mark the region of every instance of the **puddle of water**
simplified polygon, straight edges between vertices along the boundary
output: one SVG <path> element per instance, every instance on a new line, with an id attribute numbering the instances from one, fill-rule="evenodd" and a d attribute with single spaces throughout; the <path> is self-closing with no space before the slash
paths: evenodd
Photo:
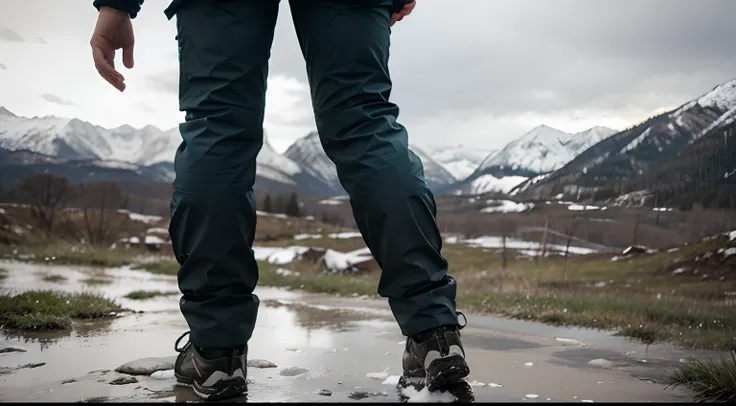
<path id="1" fill-rule="evenodd" d="M 395 389 L 367 376 L 370 372 L 383 371 L 390 375 L 400 374 L 404 340 L 384 301 L 339 299 L 260 287 L 256 292 L 262 300 L 254 336 L 249 344 L 249 358 L 273 361 L 278 368 L 248 370 L 253 380 L 251 401 L 304 401 L 333 402 L 346 401 L 352 391 L 387 392 L 386 396 L 365 398 L 362 402 L 399 401 Z M 173 387 L 173 381 L 142 377 L 137 384 L 115 386 L 89 371 L 114 368 L 136 359 L 175 355 L 173 343 L 188 326 L 178 310 L 178 295 L 143 301 L 120 299 L 132 290 L 176 290 L 176 279 L 124 268 L 103 270 L 114 282 L 94 289 L 120 301 L 123 306 L 146 312 L 106 321 L 103 327 L 93 322 L 72 332 L 40 334 L 0 338 L 0 347 L 20 347 L 28 352 L 0 354 L 0 367 L 13 367 L 33 363 L 46 363 L 42 367 L 18 370 L 3 376 L 0 386 L 0 401 L 47 400 L 74 401 L 100 396 L 117 401 L 196 401 L 189 389 Z M 607 333 L 545 326 L 541 324 L 483 316 L 472 316 L 470 326 L 464 331 L 473 380 L 502 384 L 476 388 L 477 401 L 518 401 L 529 393 L 540 394 L 539 399 L 571 400 L 574 395 L 598 401 L 651 400 L 657 401 L 682 399 L 662 392 L 663 388 L 614 371 L 555 364 L 556 359 L 593 356 L 600 354 L 554 353 L 563 347 L 554 337 L 564 337 L 618 349 Z M 75 292 L 89 290 L 80 281 L 101 271 L 81 268 L 8 263 L 0 263 L 11 272 L 3 285 L 18 291 L 33 289 L 56 289 Z M 47 273 L 60 274 L 68 279 L 62 283 L 45 283 L 40 279 Z M 284 376 L 279 373 L 289 367 L 305 368 L 308 372 L 294 376 Z M 617 382 L 617 386 L 585 385 L 587 381 Z M 61 385 L 61 381 L 72 378 L 79 379 L 76 383 Z M 328 389 L 333 396 L 319 396 L 320 389 Z M 533 368 L 522 367 L 531 363 Z"/>

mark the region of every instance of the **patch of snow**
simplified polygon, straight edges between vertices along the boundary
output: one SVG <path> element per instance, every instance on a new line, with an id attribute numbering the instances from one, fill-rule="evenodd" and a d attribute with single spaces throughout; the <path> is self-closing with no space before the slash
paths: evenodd
<path id="1" fill-rule="evenodd" d="M 360 238 L 363 236 L 358 232 L 343 232 L 339 233 L 332 233 L 328 235 L 329 238 L 340 239 Z"/>
<path id="2" fill-rule="evenodd" d="M 729 239 L 729 241 L 732 241 L 736 239 L 736 231 L 732 231 L 728 233 Z"/>
<path id="3" fill-rule="evenodd" d="M 127 239 L 127 242 L 130 244 L 139 244 L 140 242 L 140 241 L 139 237 L 134 236 Z"/>
<path id="4" fill-rule="evenodd" d="M 297 272 L 282 268 L 278 268 L 276 272 L 278 275 L 285 276 L 299 276 L 301 272 Z"/>
<path id="5" fill-rule="evenodd" d="M 534 365 L 533 362 L 528 362 L 523 365 L 526 367 L 532 367 Z"/>
<path id="6" fill-rule="evenodd" d="M 731 256 L 736 255 L 736 247 L 732 247 L 725 249 L 723 252 L 723 257 L 726 258 Z"/>
<path id="7" fill-rule="evenodd" d="M 513 189 L 528 179 L 528 178 L 520 176 L 506 176 L 501 178 L 497 178 L 490 174 L 484 174 L 470 182 L 470 194 L 481 194 L 495 191 L 504 193 L 508 193 Z"/>
<path id="8" fill-rule="evenodd" d="M 480 210 L 480 212 L 485 213 L 491 213 L 498 212 L 505 213 L 520 212 L 524 212 L 530 210 L 534 207 L 534 203 L 519 203 L 509 200 L 490 200 L 485 203 L 494 205 Z"/>
<path id="9" fill-rule="evenodd" d="M 431 391 L 425 386 L 421 391 L 417 391 L 413 386 L 409 386 L 401 389 L 402 395 L 407 398 L 407 403 L 451 403 L 456 401 L 457 399 L 452 393 L 440 391 Z"/>
<path id="10" fill-rule="evenodd" d="M 568 205 L 568 210 L 573 211 L 581 211 L 600 210 L 605 210 L 605 208 L 601 208 L 597 206 L 581 205 L 577 204 L 573 204 L 569 206 Z"/>
<path id="11" fill-rule="evenodd" d="M 318 239 L 322 238 L 322 235 L 320 234 L 298 234 L 293 237 L 294 240 L 316 239 Z"/>
<path id="12" fill-rule="evenodd" d="M 333 199 L 326 199 L 318 202 L 319 204 L 324 205 L 342 205 L 343 203 L 342 201 Z"/>
<path id="13" fill-rule="evenodd" d="M 6 214 L 6 211 L 4 209 L 0 208 L 0 214 Z"/>
<path id="14" fill-rule="evenodd" d="M 142 222 L 148 224 L 158 222 L 164 219 L 160 216 L 149 215 L 145 215 L 137 213 L 133 213 L 127 210 L 118 210 L 118 214 L 119 213 L 127 214 L 130 220 Z"/>
<path id="15" fill-rule="evenodd" d="M 164 228 L 151 228 L 147 230 L 146 229 L 146 233 L 157 234 L 163 234 L 167 235 L 169 234 L 169 230 Z"/>
<path id="16" fill-rule="evenodd" d="M 149 236 L 145 236 L 144 243 L 147 245 L 157 245 L 166 244 L 167 242 L 159 237 L 155 236 L 147 235 Z"/>
<path id="17" fill-rule="evenodd" d="M 400 375 L 394 375 L 387 377 L 382 383 L 382 385 L 389 385 L 394 386 L 398 385 L 400 379 Z"/>
<path id="18" fill-rule="evenodd" d="M 309 250 L 307 247 L 295 246 L 283 248 L 277 247 L 253 247 L 255 259 L 261 261 L 266 261 L 272 264 L 284 265 L 290 263 Z"/>
<path id="19" fill-rule="evenodd" d="M 684 268 L 678 268 L 672 272 L 672 275 L 677 275 L 685 272 L 687 270 Z"/>
<path id="20" fill-rule="evenodd" d="M 527 394 L 526 393 L 525 398 L 530 399 L 536 399 L 540 396 L 537 394 Z"/>
<path id="21" fill-rule="evenodd" d="M 284 214 L 280 213 L 271 213 L 260 211 L 256 211 L 256 214 L 259 216 L 263 216 L 279 218 L 285 219 L 289 217 L 288 216 Z"/>
<path id="22" fill-rule="evenodd" d="M 368 373 L 367 372 L 366 377 L 370 379 L 381 380 L 385 382 L 389 377 L 389 373 L 388 372 L 390 369 L 390 367 L 386 367 L 382 372 L 374 372 Z"/>
<path id="23" fill-rule="evenodd" d="M 653 211 L 665 212 L 669 212 L 674 210 L 671 208 L 653 208 Z"/>
<path id="24" fill-rule="evenodd" d="M 355 265 L 372 259 L 372 256 L 361 255 L 357 255 L 349 253 L 343 253 L 329 249 L 325 253 L 323 257 L 324 265 L 328 270 L 335 271 L 341 271 L 349 269 Z"/>

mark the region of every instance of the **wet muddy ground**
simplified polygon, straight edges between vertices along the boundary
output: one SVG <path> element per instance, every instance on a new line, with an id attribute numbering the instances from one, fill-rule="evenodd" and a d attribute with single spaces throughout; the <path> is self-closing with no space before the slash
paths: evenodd
<path id="1" fill-rule="evenodd" d="M 176 290 L 175 278 L 122 268 L 102 270 L 0 262 L 10 272 L 0 287 L 20 291 L 35 289 L 54 289 L 68 291 L 95 290 L 116 298 L 124 307 L 143 312 L 104 322 L 80 323 L 73 332 L 45 333 L 18 335 L 4 333 L 0 339 L 0 401 L 198 401 L 189 388 L 177 387 L 167 365 L 160 366 L 161 371 L 136 376 L 114 372 L 121 365 L 148 357 L 169 357 L 160 362 L 171 362 L 175 356 L 174 341 L 188 328 L 178 309 L 178 295 L 139 301 L 123 299 L 124 295 L 134 290 Z M 343 298 L 259 288 L 262 304 L 255 333 L 249 345 L 249 359 L 271 361 L 248 369 L 249 395 L 241 401 L 398 402 L 400 398 L 393 383 L 400 373 L 404 340 L 383 300 Z M 689 402 L 693 399 L 685 391 L 667 389 L 660 383 L 669 372 L 694 353 L 667 346 L 645 346 L 599 331 L 553 327 L 515 320 L 469 315 L 469 324 L 463 334 L 477 401 L 506 401 L 535 402 L 554 401 L 592 402 L 615 401 Z M 91 276 L 104 277 L 112 283 L 89 285 L 82 282 Z M 61 282 L 44 282 L 43 277 L 50 274 L 61 275 L 67 279 Z M 23 350 L 2 352 L 3 347 Z"/>

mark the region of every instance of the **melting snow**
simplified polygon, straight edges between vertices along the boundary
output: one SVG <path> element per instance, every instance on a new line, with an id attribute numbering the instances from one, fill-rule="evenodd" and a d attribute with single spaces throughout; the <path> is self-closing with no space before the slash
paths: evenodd
<path id="1" fill-rule="evenodd" d="M 348 269 L 355 265 L 372 259 L 372 256 L 368 255 L 363 255 L 359 254 L 364 251 L 359 249 L 357 255 L 355 252 L 343 253 L 329 249 L 325 253 L 323 258 L 325 267 L 332 271 L 340 271 Z"/>
<path id="2" fill-rule="evenodd" d="M 400 376 L 398 375 L 391 375 L 393 376 L 388 376 L 382 383 L 382 385 L 389 385 L 394 386 L 398 385 L 400 378 Z"/>
<path id="3" fill-rule="evenodd" d="M 163 219 L 161 216 L 147 215 L 140 214 L 131 212 L 127 210 L 118 210 L 118 214 L 119 213 L 127 214 L 130 220 L 142 222 L 148 224 L 157 222 Z"/>
<path id="4" fill-rule="evenodd" d="M 520 212 L 528 211 L 534 207 L 534 203 L 519 203 L 509 200 L 490 200 L 485 203 L 494 205 L 480 210 L 481 212 L 486 213 L 501 212 L 503 213 Z"/>
<path id="5" fill-rule="evenodd" d="M 526 393 L 525 398 L 530 399 L 536 399 L 540 396 L 537 394 L 527 394 Z"/>
<path id="6" fill-rule="evenodd" d="M 295 246 L 285 248 L 271 247 L 253 247 L 254 255 L 256 260 L 264 261 L 264 260 L 272 264 L 277 264 L 281 265 L 290 263 L 295 260 L 295 259 L 309 250 L 307 247 Z"/>
<path id="7" fill-rule="evenodd" d="M 289 269 L 280 268 L 275 272 L 279 275 L 284 276 L 290 276 L 294 275 L 295 276 L 299 276 L 300 274 L 300 272 L 296 272 L 288 270 Z"/>
<path id="8" fill-rule="evenodd" d="M 316 239 L 318 239 L 322 238 L 322 235 L 320 234 L 298 234 L 293 237 L 294 240 Z"/>
<path id="9" fill-rule="evenodd" d="M 421 391 L 417 391 L 414 387 L 409 386 L 401 389 L 402 395 L 406 397 L 408 403 L 451 403 L 458 399 L 453 394 L 449 392 L 435 391 L 431 392 L 425 386 Z"/>
<path id="10" fill-rule="evenodd" d="M 509 193 L 514 188 L 528 179 L 528 178 L 520 176 L 508 176 L 500 178 L 497 178 L 490 174 L 485 174 L 472 181 L 470 187 L 470 193 L 475 194 L 481 194 L 494 191 L 498 191 L 504 193 Z"/>
<path id="11" fill-rule="evenodd" d="M 338 200 L 332 199 L 327 199 L 319 201 L 319 204 L 326 205 L 340 205 L 344 202 Z"/>
<path id="12" fill-rule="evenodd" d="M 556 337 L 555 340 L 564 344 L 575 345 L 581 346 L 585 344 L 584 343 L 578 340 L 568 338 L 564 338 Z"/>
<path id="13" fill-rule="evenodd" d="M 145 238 L 144 243 L 148 245 L 157 245 L 166 244 L 167 242 L 159 237 L 155 236 L 147 235 L 149 236 L 145 236 Z"/>
<path id="14" fill-rule="evenodd" d="M 5 214 L 6 212 L 4 209 L 0 208 L 0 214 Z"/>
<path id="15" fill-rule="evenodd" d="M 385 382 L 389 377 L 388 371 L 390 370 L 390 367 L 386 367 L 382 372 L 374 372 L 368 373 L 367 372 L 366 377 L 370 379 L 381 380 Z"/>
<path id="16" fill-rule="evenodd" d="M 568 210 L 573 211 L 579 211 L 598 210 L 604 210 L 607 208 L 601 208 L 597 206 L 581 205 L 575 204 L 571 204 L 573 205 L 568 206 Z"/>
<path id="17" fill-rule="evenodd" d="M 363 236 L 358 232 L 343 232 L 341 233 L 333 233 L 328 235 L 329 238 L 341 239 L 360 238 Z"/>

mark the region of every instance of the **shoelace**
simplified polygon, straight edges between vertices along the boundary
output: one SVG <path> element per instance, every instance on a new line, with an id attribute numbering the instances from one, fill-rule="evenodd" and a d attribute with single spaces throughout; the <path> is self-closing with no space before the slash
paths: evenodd
<path id="1" fill-rule="evenodd" d="M 187 340 L 187 344 L 180 348 L 179 344 L 182 339 L 190 334 L 190 331 L 187 331 L 181 335 L 176 341 L 174 347 L 175 351 L 179 352 L 180 353 L 184 352 L 187 348 L 190 343 L 191 345 L 191 340 Z"/>

